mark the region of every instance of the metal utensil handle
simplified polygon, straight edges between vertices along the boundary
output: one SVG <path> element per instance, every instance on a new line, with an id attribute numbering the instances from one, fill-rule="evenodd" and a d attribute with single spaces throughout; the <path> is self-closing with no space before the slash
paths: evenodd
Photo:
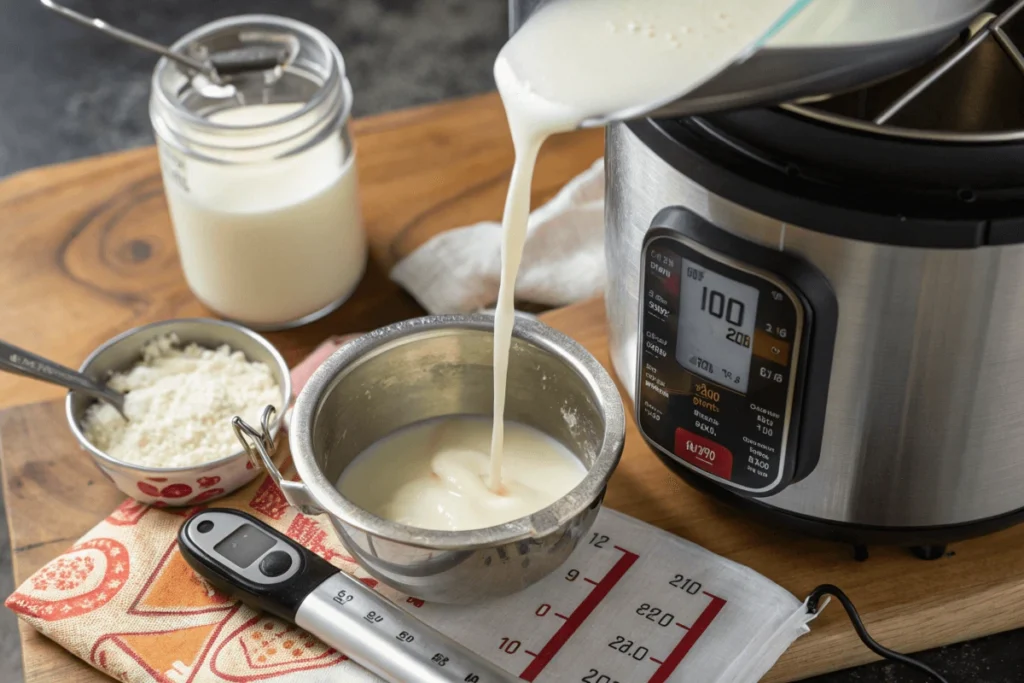
<path id="1" fill-rule="evenodd" d="M 295 616 L 296 624 L 388 681 L 416 681 L 420 683 L 457 683 L 468 681 L 479 683 L 510 683 L 519 679 L 401 609 L 357 580 L 342 572 L 323 582 L 304 599 Z"/>
<path id="2" fill-rule="evenodd" d="M 58 4 L 52 0 L 40 0 L 42 5 L 60 15 L 75 22 L 100 31 L 114 38 L 135 46 L 155 53 L 172 60 L 190 69 L 205 75 L 215 82 L 219 80 L 216 70 L 209 65 L 173 51 L 166 47 L 142 37 L 112 26 L 100 19 L 87 16 Z"/>
<path id="3" fill-rule="evenodd" d="M 273 461 L 274 441 L 271 426 L 276 410 L 274 406 L 268 405 L 261 414 L 261 430 L 255 429 L 237 415 L 231 420 L 236 436 L 253 465 L 265 470 L 282 492 L 289 504 L 307 515 L 317 515 L 323 512 L 316 504 L 303 483 L 286 480 Z"/>
<path id="4" fill-rule="evenodd" d="M 0 369 L 9 372 L 60 386 L 92 396 L 112 405 L 123 415 L 124 405 L 124 395 L 94 381 L 85 375 L 8 343 L 0 341 Z"/>

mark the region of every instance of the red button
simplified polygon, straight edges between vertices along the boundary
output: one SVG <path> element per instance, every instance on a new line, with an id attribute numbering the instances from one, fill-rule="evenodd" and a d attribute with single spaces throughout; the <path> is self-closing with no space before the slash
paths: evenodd
<path id="1" fill-rule="evenodd" d="M 733 456 L 730 450 L 719 444 L 682 428 L 677 428 L 675 435 L 675 454 L 685 461 L 722 479 L 731 480 L 733 461 Z"/>

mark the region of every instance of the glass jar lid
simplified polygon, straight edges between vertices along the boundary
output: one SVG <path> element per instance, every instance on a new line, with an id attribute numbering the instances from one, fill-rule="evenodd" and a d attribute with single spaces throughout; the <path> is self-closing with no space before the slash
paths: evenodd
<path id="1" fill-rule="evenodd" d="M 217 82 L 165 58 L 159 61 L 153 75 L 150 113 L 154 129 L 163 142 L 214 162 L 235 163 L 292 155 L 318 142 L 322 136 L 340 127 L 350 117 L 352 93 L 341 52 L 325 34 L 301 22 L 270 15 L 245 15 L 219 20 L 193 30 L 170 48 L 206 63 L 218 55 L 254 48 L 280 52 L 284 61 L 270 68 L 226 74 Z M 224 111 L 255 105 L 293 105 L 274 108 L 281 114 L 268 120 L 242 121 L 217 116 Z"/>

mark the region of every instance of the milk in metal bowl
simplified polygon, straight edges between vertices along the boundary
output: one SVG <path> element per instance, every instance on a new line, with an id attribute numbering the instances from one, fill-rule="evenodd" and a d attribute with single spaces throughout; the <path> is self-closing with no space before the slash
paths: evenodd
<path id="1" fill-rule="evenodd" d="M 562 444 L 538 430 L 520 423 L 508 422 L 505 436 L 501 485 L 497 492 L 487 486 L 491 428 L 490 420 L 477 417 L 453 416 L 413 424 L 381 439 L 357 457 L 338 480 L 338 490 L 356 505 L 385 519 L 420 528 L 450 531 L 461 531 L 491 527 L 528 516 L 554 503 L 566 495 L 583 480 L 587 472 L 582 462 Z"/>

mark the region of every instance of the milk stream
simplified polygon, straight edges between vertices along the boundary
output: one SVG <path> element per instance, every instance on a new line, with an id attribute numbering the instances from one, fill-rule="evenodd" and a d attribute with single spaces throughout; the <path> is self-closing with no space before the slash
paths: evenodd
<path id="1" fill-rule="evenodd" d="M 532 177 L 539 152 L 548 136 L 573 130 L 589 118 L 659 102 L 692 90 L 729 65 L 738 54 L 767 32 L 791 5 L 789 0 L 555 0 L 534 13 L 501 50 L 495 65 L 495 78 L 507 115 L 516 155 L 503 217 L 502 270 L 494 327 L 494 397 L 489 488 L 496 493 L 502 491 L 503 456 L 506 380 L 514 314 L 514 289 L 527 235 Z"/>
<path id="2" fill-rule="evenodd" d="M 485 478 L 489 467 L 490 421 L 485 418 L 458 416 L 420 422 L 393 433 L 373 444 L 347 467 L 337 483 L 338 490 L 353 503 L 382 518 L 425 529 L 457 531 L 490 527 L 530 515 L 565 497 L 587 474 L 582 462 L 560 443 L 536 429 L 514 422 L 507 424 L 504 459 L 506 467 L 501 495 L 494 493 L 487 487 Z"/>
<path id="3" fill-rule="evenodd" d="M 526 230 L 509 230 L 506 226 L 526 225 L 530 206 L 530 188 L 534 167 L 540 148 L 540 142 L 528 136 L 525 147 L 516 144 L 516 162 L 513 173 L 503 219 L 502 254 L 501 278 L 495 316 L 493 361 L 494 369 L 494 384 L 492 433 L 490 449 L 489 488 L 496 492 L 502 491 L 502 445 L 504 441 L 504 413 L 506 394 L 506 384 L 514 315 L 514 287 L 524 249 Z"/>

